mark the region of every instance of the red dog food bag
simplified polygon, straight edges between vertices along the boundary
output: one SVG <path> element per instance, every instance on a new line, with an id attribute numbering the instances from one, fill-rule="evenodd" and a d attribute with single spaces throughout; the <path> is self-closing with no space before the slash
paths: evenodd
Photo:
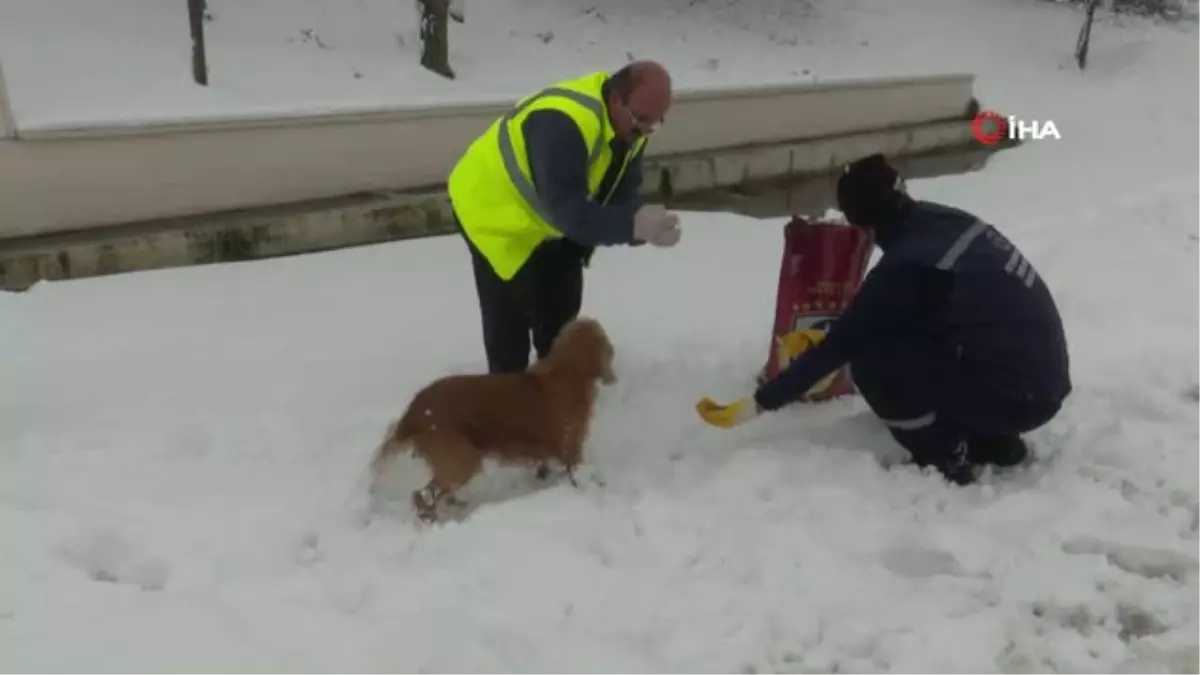
<path id="1" fill-rule="evenodd" d="M 784 228 L 784 249 L 777 293 L 775 320 L 767 362 L 759 376 L 760 382 L 773 378 L 792 360 L 822 340 L 830 325 L 852 302 L 862 282 L 870 257 L 873 241 L 868 230 L 830 221 L 809 220 L 796 215 Z M 855 389 L 847 367 L 843 367 L 810 389 L 807 400 L 818 401 L 854 393 Z"/>

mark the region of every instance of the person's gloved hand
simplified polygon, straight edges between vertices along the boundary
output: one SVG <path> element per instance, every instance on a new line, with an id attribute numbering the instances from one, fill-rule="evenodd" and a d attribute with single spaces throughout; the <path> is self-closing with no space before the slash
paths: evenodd
<path id="1" fill-rule="evenodd" d="M 716 427 L 729 429 L 753 420 L 761 413 L 755 400 L 751 397 L 745 397 L 725 405 L 718 404 L 710 398 L 705 397 L 696 404 L 696 411 L 705 422 Z"/>
<path id="2" fill-rule="evenodd" d="M 807 328 L 793 331 L 776 338 L 777 360 L 779 370 L 784 370 L 794 361 L 823 342 L 827 332 L 821 329 Z M 835 370 L 812 386 L 798 401 L 811 401 L 831 386 L 840 372 Z"/>
<path id="3" fill-rule="evenodd" d="M 654 204 L 646 204 L 639 208 L 634 217 L 633 235 L 635 239 L 648 242 L 659 247 L 671 247 L 678 243 L 681 237 L 681 230 L 679 226 L 679 219 L 677 215 L 666 210 L 662 205 Z"/>
<path id="4" fill-rule="evenodd" d="M 778 366 L 781 370 L 787 367 L 791 362 L 818 345 L 825 339 L 826 331 L 819 329 L 808 328 L 792 331 L 776 338 Z"/>

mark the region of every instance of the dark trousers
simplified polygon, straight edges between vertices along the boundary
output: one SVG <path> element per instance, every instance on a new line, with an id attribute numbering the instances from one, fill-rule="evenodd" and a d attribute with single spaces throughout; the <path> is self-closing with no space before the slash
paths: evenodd
<path id="1" fill-rule="evenodd" d="M 923 466 L 945 467 L 964 462 L 981 463 L 987 458 L 970 457 L 971 440 L 1019 435 L 1042 426 L 1055 416 L 1061 407 L 1061 401 L 1043 401 L 1002 392 L 958 358 L 953 349 L 922 336 L 896 338 L 881 342 L 851 363 L 851 373 L 859 392 L 877 415 L 882 419 L 895 439 L 912 454 L 914 463 Z"/>
<path id="2" fill-rule="evenodd" d="M 489 262 L 466 240 L 471 256 L 483 331 L 483 339 L 490 373 L 509 373 L 526 371 L 529 364 L 531 343 L 539 359 L 544 358 L 562 328 L 579 314 L 582 302 L 584 265 L 591 249 L 565 239 L 553 239 L 545 242 L 536 249 L 528 261 L 511 280 L 506 282 L 496 275 Z"/>

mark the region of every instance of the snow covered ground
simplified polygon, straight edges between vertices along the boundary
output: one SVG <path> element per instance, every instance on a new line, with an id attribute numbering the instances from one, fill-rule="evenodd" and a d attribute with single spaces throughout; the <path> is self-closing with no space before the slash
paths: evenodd
<path id="1" fill-rule="evenodd" d="M 985 486 L 957 490 L 908 469 L 883 470 L 873 456 L 890 450 L 886 434 L 856 400 L 793 412 L 731 434 L 705 429 L 690 410 L 696 397 L 737 393 L 764 359 L 779 241 L 777 228 L 725 217 L 689 215 L 685 246 L 670 253 L 643 250 L 602 254 L 590 279 L 586 311 L 604 318 L 617 341 L 622 382 L 604 393 L 588 460 L 608 487 L 532 489 L 514 472 L 493 471 L 473 489 L 481 507 L 463 523 L 421 531 L 404 515 L 361 524 L 362 470 L 388 421 L 417 386 L 437 374 L 481 367 L 466 255 L 454 239 L 402 243 L 263 263 L 178 270 L 41 286 L 24 296 L 2 296 L 5 335 L 0 521 L 8 552 L 0 558 L 0 663 L 5 670 L 704 671 L 1109 671 L 1117 667 L 1196 668 L 1196 403 L 1184 395 L 1196 382 L 1195 238 L 1197 183 L 1194 177 L 1011 229 L 1062 299 L 1071 334 L 1078 391 L 1060 419 L 1033 437 L 1047 459 L 1026 473 Z M 405 488 L 425 480 L 410 464 Z"/>
<path id="2" fill-rule="evenodd" d="M 1198 671 L 1198 593 L 1197 226 L 1199 221 L 1196 29 L 1129 20 L 1101 24 L 1085 75 L 1066 67 L 1079 15 L 1057 6 L 992 0 L 869 2 L 762 3 L 803 13 L 800 20 L 753 14 L 742 4 L 650 2 L 606 2 L 604 22 L 578 14 L 589 2 L 529 2 L 545 12 L 508 19 L 473 2 L 464 31 L 523 25 L 518 37 L 476 45 L 459 38 L 460 97 L 481 87 L 525 89 L 630 52 L 663 55 L 688 82 L 784 77 L 791 67 L 826 76 L 940 66 L 979 73 L 984 97 L 1022 117 L 1055 120 L 1064 137 L 1001 154 L 982 174 L 910 183 L 913 192 L 978 211 L 1014 238 L 1057 294 L 1071 341 L 1076 391 L 1060 418 L 1032 436 L 1044 460 L 1022 473 L 963 490 L 879 460 L 896 455 L 887 435 L 858 400 L 791 411 L 732 433 L 710 430 L 691 411 L 697 397 L 739 395 L 765 358 L 781 244 L 780 222 L 686 213 L 684 242 L 676 250 L 602 250 L 588 279 L 585 311 L 604 320 L 616 340 L 621 383 L 603 392 L 588 459 L 608 487 L 536 486 L 519 472 L 492 469 L 465 496 L 479 506 L 464 522 L 421 530 L 404 511 L 364 523 L 363 469 L 382 433 L 415 389 L 439 374 L 480 370 L 483 364 L 466 251 L 454 238 L 406 242 L 265 262 L 169 270 L 38 286 L 23 295 L 0 295 L 0 669 L 7 671 L 831 671 Z M 0 51 L 22 123 L 383 103 L 446 86 L 364 55 L 362 81 L 334 72 L 346 61 L 281 45 L 239 54 L 219 31 L 226 16 L 279 3 L 211 0 L 217 68 L 241 64 L 240 82 L 199 95 L 167 80 L 116 95 L 137 48 L 147 78 L 182 46 L 156 32 L 160 3 L 135 3 L 139 24 L 76 2 L 52 24 L 25 0 L 0 0 Z M 83 60 L 59 60 L 49 43 L 14 39 L 13 17 L 43 31 L 88 15 L 101 26 L 130 34 Z M 398 494 L 425 480 L 416 464 L 400 464 Z M 344 35 L 385 30 L 344 20 Z M 557 37 L 543 46 L 527 36 L 549 27 Z M 797 45 L 778 44 L 790 29 L 805 36 Z"/>

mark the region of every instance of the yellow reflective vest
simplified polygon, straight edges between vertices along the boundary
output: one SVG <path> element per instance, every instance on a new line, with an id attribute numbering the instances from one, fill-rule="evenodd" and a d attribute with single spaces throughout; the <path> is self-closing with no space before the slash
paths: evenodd
<path id="1" fill-rule="evenodd" d="M 588 161 L 588 189 L 590 199 L 606 202 L 612 194 L 597 195 L 601 183 L 612 162 L 610 143 L 614 136 L 601 88 L 609 74 L 605 72 L 595 72 L 579 78 L 561 82 L 521 100 L 506 114 L 492 123 L 487 130 L 472 143 L 451 171 L 447 187 L 455 212 L 466 235 L 502 280 L 509 281 L 523 267 L 537 246 L 547 239 L 563 236 L 541 204 L 532 181 L 522 128 L 525 118 L 534 111 L 548 109 L 564 112 L 574 121 L 590 151 Z M 614 191 L 629 163 L 645 146 L 643 136 L 633 143 L 613 184 Z"/>

